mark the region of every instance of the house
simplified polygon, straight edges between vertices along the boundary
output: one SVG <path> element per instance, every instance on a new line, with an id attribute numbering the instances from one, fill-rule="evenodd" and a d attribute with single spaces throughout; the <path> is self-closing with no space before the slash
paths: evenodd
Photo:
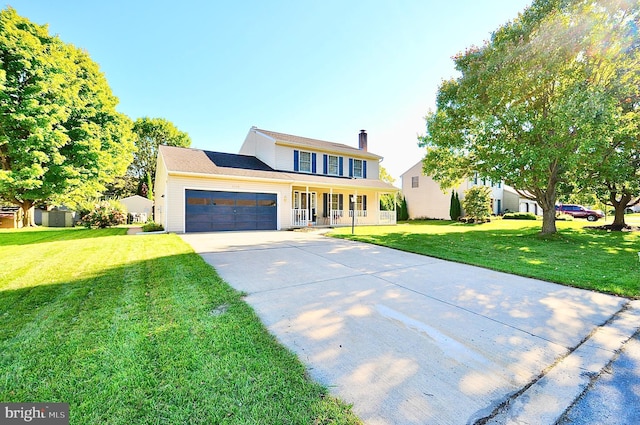
<path id="1" fill-rule="evenodd" d="M 383 158 L 368 151 L 366 131 L 360 131 L 358 148 L 342 144 L 269 131 L 251 127 L 238 154 L 215 152 L 196 149 L 165 146 L 159 146 L 155 186 L 155 219 L 169 232 L 192 232 L 239 230 L 285 229 L 314 226 L 348 226 L 352 223 L 372 225 L 395 224 L 395 211 L 380 211 L 380 197 L 385 194 L 398 192 L 397 188 L 379 180 L 379 163 Z"/>
<path id="2" fill-rule="evenodd" d="M 132 215 L 134 222 L 145 222 L 152 217 L 153 211 L 154 202 L 147 198 L 143 197 L 139 195 L 135 195 L 126 197 L 119 200 L 127 210 L 127 213 Z"/>
<path id="3" fill-rule="evenodd" d="M 432 177 L 424 175 L 422 167 L 422 159 L 401 175 L 402 191 L 406 201 L 410 219 L 426 218 L 433 219 L 450 219 L 450 210 L 451 190 L 443 192 L 438 184 Z M 541 215 L 542 211 L 535 202 L 521 197 L 514 189 L 501 182 L 492 182 L 476 175 L 472 178 L 467 179 L 454 189 L 462 202 L 464 198 L 465 191 L 474 186 L 479 185 L 488 186 L 491 190 L 491 205 L 492 213 L 496 215 L 502 214 L 506 211 L 525 211 Z"/>

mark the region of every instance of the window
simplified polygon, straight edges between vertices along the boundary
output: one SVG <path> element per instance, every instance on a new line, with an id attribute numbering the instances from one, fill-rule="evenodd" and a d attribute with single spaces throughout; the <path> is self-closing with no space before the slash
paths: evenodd
<path id="1" fill-rule="evenodd" d="M 366 217 L 367 215 L 366 211 L 367 209 L 367 196 L 365 195 L 358 195 L 356 196 L 355 197 L 355 205 L 350 205 L 351 207 L 355 207 L 356 215 L 357 217 L 361 216 Z M 350 217 L 352 213 L 350 210 Z"/>
<path id="2" fill-rule="evenodd" d="M 419 176 L 413 176 L 411 179 L 411 187 L 414 188 L 418 188 L 419 186 Z"/>
<path id="3" fill-rule="evenodd" d="M 332 211 L 334 217 L 343 217 L 343 201 L 344 199 L 343 194 L 335 194 L 323 193 L 323 217 L 329 217 Z"/>
<path id="4" fill-rule="evenodd" d="M 338 175 L 339 168 L 338 167 L 339 165 L 339 161 L 337 156 L 328 155 L 328 174 L 331 175 Z"/>
<path id="5" fill-rule="evenodd" d="M 363 161 L 358 159 L 354 159 L 353 162 L 353 177 L 358 177 L 362 178 L 363 176 Z"/>
<path id="6" fill-rule="evenodd" d="M 304 172 L 311 172 L 311 153 L 309 152 L 300 151 L 299 156 L 299 171 Z"/>
<path id="7" fill-rule="evenodd" d="M 332 210 L 341 210 L 339 203 L 339 194 L 333 194 L 330 196 L 329 209 Z M 342 215 L 342 211 L 340 211 L 340 215 Z"/>

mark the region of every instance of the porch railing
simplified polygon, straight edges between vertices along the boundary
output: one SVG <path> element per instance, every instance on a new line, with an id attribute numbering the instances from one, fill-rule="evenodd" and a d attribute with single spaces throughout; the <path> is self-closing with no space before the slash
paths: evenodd
<path id="1" fill-rule="evenodd" d="M 396 211 L 379 211 L 379 224 L 396 224 Z"/>
<path id="2" fill-rule="evenodd" d="M 308 226 L 309 224 L 308 210 L 306 209 L 294 209 L 290 212 L 292 213 L 292 217 L 291 221 L 292 225 L 297 227 L 304 226 Z"/>
<path id="3" fill-rule="evenodd" d="M 330 210 L 327 217 L 318 216 L 317 223 L 311 221 L 308 210 L 304 209 L 293 209 L 291 212 L 291 222 L 293 227 L 306 227 L 312 224 L 335 226 L 351 226 L 354 210 Z M 396 224 L 396 211 L 378 211 L 378 224 Z M 355 210 L 356 224 L 365 224 L 363 223 L 375 224 L 375 215 L 371 216 L 367 222 L 368 215 L 366 210 Z"/>

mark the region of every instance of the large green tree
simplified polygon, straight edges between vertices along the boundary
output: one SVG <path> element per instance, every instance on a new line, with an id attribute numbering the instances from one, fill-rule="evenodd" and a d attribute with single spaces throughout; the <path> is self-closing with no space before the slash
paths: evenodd
<path id="1" fill-rule="evenodd" d="M 8 8 L 0 12 L 0 199 L 23 208 L 26 225 L 33 224 L 30 208 L 38 202 L 60 202 L 98 194 L 114 176 L 124 173 L 131 161 L 134 148 L 130 119 L 114 110 L 118 101 L 113 95 L 104 76 L 87 53 L 50 35 L 46 26 L 38 25 L 18 15 L 14 9 Z"/>
<path id="2" fill-rule="evenodd" d="M 167 120 L 162 118 L 154 118 L 144 117 L 138 119 L 134 122 L 133 129 L 136 136 L 135 143 L 137 150 L 133 161 L 129 169 L 129 173 L 140 179 L 146 179 L 146 175 L 150 175 L 153 180 L 155 176 L 158 146 L 165 145 L 183 147 L 189 147 L 191 144 L 191 138 L 187 133 L 179 130 L 174 124 Z"/>
<path id="3" fill-rule="evenodd" d="M 587 0 L 536 0 L 520 17 L 498 29 L 483 47 L 473 47 L 455 57 L 455 66 L 462 76 L 442 83 L 437 98 L 437 110 L 426 116 L 427 133 L 419 139 L 419 144 L 427 149 L 423 171 L 438 180 L 443 188 L 452 187 L 462 179 L 476 172 L 495 181 L 503 180 L 520 191 L 522 196 L 535 200 L 543 209 L 542 234 L 556 233 L 555 206 L 559 184 L 578 175 L 585 163 L 593 163 L 595 153 L 603 151 L 608 133 L 620 112 L 616 97 L 610 90 L 611 84 L 630 70 L 619 67 L 615 58 L 625 54 L 633 20 L 630 16 L 635 3 L 627 0 L 611 1 Z"/>
<path id="4" fill-rule="evenodd" d="M 624 213 L 627 208 L 640 203 L 640 36 L 637 31 L 640 20 L 640 3 L 634 1 L 621 18 L 615 15 L 614 25 L 619 24 L 617 42 L 621 44 L 620 48 L 607 50 L 611 53 L 604 58 L 611 64 L 604 68 L 606 72 L 613 73 L 614 77 L 607 88 L 616 111 L 609 117 L 610 129 L 601 135 L 604 142 L 598 146 L 599 150 L 590 152 L 584 167 L 575 177 L 573 187 L 584 192 L 596 194 L 600 201 L 615 208 L 615 215 L 612 225 L 614 229 L 621 229 L 626 226 Z M 612 43 L 610 36 L 605 42 Z M 612 15 L 606 15 L 602 18 L 608 18 Z"/>

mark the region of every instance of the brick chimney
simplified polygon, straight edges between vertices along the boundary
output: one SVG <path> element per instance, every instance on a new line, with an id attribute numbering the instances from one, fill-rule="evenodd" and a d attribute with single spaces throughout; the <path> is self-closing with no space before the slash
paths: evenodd
<path id="1" fill-rule="evenodd" d="M 366 130 L 361 130 L 359 134 L 359 149 L 365 151 L 366 153 L 368 149 L 367 142 L 367 135 Z"/>

